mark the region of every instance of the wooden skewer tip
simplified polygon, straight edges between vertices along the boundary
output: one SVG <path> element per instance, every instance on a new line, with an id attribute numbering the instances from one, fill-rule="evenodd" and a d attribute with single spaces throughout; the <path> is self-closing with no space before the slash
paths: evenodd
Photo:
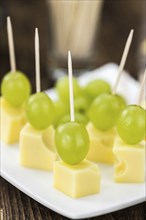
<path id="1" fill-rule="evenodd" d="M 73 89 L 72 74 L 72 66 L 71 53 L 72 52 L 68 51 L 68 67 L 69 81 L 69 86 L 70 100 L 70 121 L 74 121 L 75 120 L 74 111 L 74 104 Z"/>
<path id="2" fill-rule="evenodd" d="M 119 83 L 119 81 L 123 72 L 123 71 L 126 61 L 130 47 L 133 37 L 134 30 L 132 28 L 128 36 L 124 49 L 120 63 L 117 76 L 117 79 L 113 88 L 112 94 L 115 94 L 117 89 L 117 87 Z"/>
<path id="3" fill-rule="evenodd" d="M 11 72 L 15 72 L 16 70 L 16 65 L 15 54 L 14 47 L 13 32 L 12 28 L 11 19 L 9 15 L 7 18 L 7 28 L 8 40 L 9 50 L 10 62 Z"/>
<path id="4" fill-rule="evenodd" d="M 10 16 L 7 16 L 7 22 L 10 22 L 11 18 L 10 20 Z"/>
<path id="5" fill-rule="evenodd" d="M 39 37 L 38 28 L 35 28 L 35 61 L 36 75 L 36 92 L 40 92 L 41 90 L 40 74 L 40 62 L 39 47 Z"/>

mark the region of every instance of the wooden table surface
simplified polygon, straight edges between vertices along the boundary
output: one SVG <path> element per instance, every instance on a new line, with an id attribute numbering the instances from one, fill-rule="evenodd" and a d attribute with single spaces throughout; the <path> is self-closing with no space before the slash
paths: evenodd
<path id="1" fill-rule="evenodd" d="M 3 24 L 0 30 L 1 34 L 0 53 L 2 53 L 0 60 L 1 64 L 0 67 L 1 77 L 9 68 L 9 64 L 6 33 L 5 22 L 6 15 L 10 15 L 13 20 L 13 25 L 15 32 L 16 53 L 18 66 L 22 71 L 27 72 L 33 85 L 35 84 L 32 76 L 34 72 L 34 50 L 30 50 L 33 39 L 33 30 L 37 23 L 40 30 L 40 35 L 44 36 L 44 41 L 40 44 L 42 57 L 41 64 L 41 69 L 44 73 L 43 78 L 43 89 L 50 87 L 50 83 L 47 83 L 46 77 L 50 77 L 48 75 L 46 66 L 47 62 L 46 45 L 47 41 L 45 29 L 46 19 L 42 16 L 38 18 L 38 14 L 37 11 L 43 10 L 45 16 L 46 8 L 44 4 L 45 1 L 35 1 L 35 8 L 32 1 L 9 1 L 2 0 L 4 8 L 4 15 Z M 131 27 L 135 29 L 135 39 L 131 49 L 126 67 L 134 77 L 137 77 L 138 65 L 137 53 L 140 31 L 137 27 L 140 27 L 138 21 L 140 21 L 139 13 L 143 12 L 144 4 L 144 0 L 138 1 L 135 0 L 131 1 L 118 1 L 118 3 L 113 1 L 105 1 L 102 20 L 101 32 L 99 37 L 100 45 L 99 49 L 100 55 L 97 60 L 97 66 L 101 65 L 108 62 L 119 62 L 125 40 Z M 0 180 L 0 220 L 67 220 L 68 218 L 64 217 L 45 207 L 20 191 L 1 177 Z M 87 219 L 98 220 L 142 220 L 146 219 L 146 203 L 143 202 L 134 206 L 101 216 Z M 112 24 L 113 21 L 118 23 L 114 29 Z M 133 14 L 130 15 L 128 7 Z M 119 18 L 124 14 L 124 19 Z M 32 20 L 34 24 L 31 24 L 30 20 Z M 114 41 L 114 46 L 110 43 Z M 27 12 L 27 16 L 23 15 Z M 32 16 L 32 9 L 33 11 L 33 19 Z M 125 20 L 130 21 L 125 23 Z M 30 60 L 32 61 L 30 66 Z"/>
<path id="2" fill-rule="evenodd" d="M 1 219 L 2 220 L 66 220 L 69 218 L 64 217 L 45 207 L 29 197 L 20 191 L 5 180 L 2 178 L 0 178 L 0 191 L 1 189 L 0 197 Z M 104 215 L 92 218 L 88 218 L 88 220 L 138 220 L 142 220 L 146 219 L 146 203 L 144 202 L 139 204 L 114 212 Z"/>

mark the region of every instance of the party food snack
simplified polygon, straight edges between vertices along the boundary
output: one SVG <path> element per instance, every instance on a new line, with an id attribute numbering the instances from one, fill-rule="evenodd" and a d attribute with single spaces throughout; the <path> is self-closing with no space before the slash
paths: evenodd
<path id="1" fill-rule="evenodd" d="M 0 98 L 1 114 L 1 139 L 4 143 L 9 144 L 17 143 L 19 140 L 19 135 L 22 128 L 26 122 L 26 119 L 24 111 L 24 105 L 26 100 L 29 96 L 31 91 L 31 86 L 29 81 L 25 74 L 19 71 L 16 71 L 15 55 L 14 52 L 13 37 L 11 24 L 10 17 L 8 17 L 7 20 L 7 25 L 9 44 L 10 61 L 11 67 L 11 71 L 7 73 L 4 77 L 2 81 L 1 87 L 2 97 Z"/>
<path id="2" fill-rule="evenodd" d="M 121 112 L 125 106 L 125 102 L 121 96 L 115 94 L 116 89 L 126 60 L 132 39 L 133 34 L 133 30 L 132 29 L 127 40 L 119 68 L 117 76 L 117 79 L 114 87 L 112 93 L 103 93 L 98 96 L 94 99 L 89 108 L 88 113 L 90 123 L 87 124 L 87 129 L 89 134 L 90 140 L 90 146 L 89 151 L 87 155 L 87 159 L 98 162 L 110 164 L 113 164 L 114 162 L 113 146 L 115 137 L 115 125 L 121 113 Z M 107 85 L 106 88 L 107 90 Z"/>
<path id="3" fill-rule="evenodd" d="M 61 160 L 54 163 L 54 185 L 57 189 L 74 198 L 78 198 L 84 196 L 96 193 L 100 191 L 100 171 L 97 165 L 91 162 L 84 160 L 88 152 L 89 148 L 89 137 L 86 129 L 83 125 L 79 123 L 74 121 L 74 109 L 73 105 L 74 99 L 73 100 L 72 77 L 72 71 L 71 56 L 69 51 L 68 61 L 69 67 L 69 85 L 70 91 L 70 112 L 71 122 L 64 123 L 58 126 L 55 133 L 55 141 L 57 150 Z"/>
<path id="4" fill-rule="evenodd" d="M 55 116 L 55 108 L 53 103 L 51 99 L 44 93 L 40 91 L 40 77 L 39 56 L 39 46 L 38 31 L 36 28 L 35 35 L 35 47 L 36 51 L 35 55 L 36 59 L 36 81 L 37 93 L 30 96 L 31 97 L 27 100 L 25 109 L 27 118 L 29 123 L 26 124 L 22 130 L 20 136 L 20 161 L 21 165 L 28 167 L 37 169 L 52 170 L 54 162 L 57 158 L 57 155 L 55 149 L 54 136 L 55 132 L 54 128 L 52 124 Z"/>
<path id="5" fill-rule="evenodd" d="M 121 115 L 118 121 L 117 126 L 117 131 L 119 136 L 116 137 L 116 140 L 114 146 L 113 151 L 117 158 L 115 163 L 114 170 L 114 180 L 117 182 L 122 182 L 135 183 L 144 182 L 145 174 L 145 142 L 144 140 L 146 136 L 146 110 L 144 109 L 139 105 L 128 105 L 124 110 Z M 138 104 L 140 104 L 141 103 L 140 98 Z M 145 74 L 144 77 L 145 79 Z"/>

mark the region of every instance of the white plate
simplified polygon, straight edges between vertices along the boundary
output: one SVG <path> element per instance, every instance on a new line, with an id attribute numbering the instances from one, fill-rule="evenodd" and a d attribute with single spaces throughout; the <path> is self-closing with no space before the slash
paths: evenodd
<path id="1" fill-rule="evenodd" d="M 51 172 L 42 171 L 24 168 L 19 165 L 19 150 L 18 145 L 9 146 L 1 143 L 1 175 L 12 184 L 25 193 L 40 203 L 60 214 L 73 219 L 78 219 L 92 217 L 96 216 L 121 209 L 144 201 L 145 199 L 145 184 L 117 184 L 113 182 L 113 167 L 99 164 L 102 174 L 101 193 L 77 199 L 73 199 L 58 191 L 52 186 L 53 182 L 53 173 Z M 110 82 L 113 86 L 117 70 L 117 66 L 113 64 L 108 64 L 98 69 L 79 77 L 79 81 L 82 85 L 95 78 L 103 78 Z M 134 103 L 136 99 L 138 93 L 139 85 L 135 80 L 125 73 L 124 73 L 122 77 L 118 91 L 126 97 L 129 103 Z M 56 95 L 53 90 L 47 92 L 52 98 L 56 98 Z"/>

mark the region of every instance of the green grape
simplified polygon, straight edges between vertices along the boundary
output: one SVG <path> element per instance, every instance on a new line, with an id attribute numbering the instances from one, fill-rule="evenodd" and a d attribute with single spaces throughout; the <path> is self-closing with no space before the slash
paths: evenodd
<path id="1" fill-rule="evenodd" d="M 70 122 L 62 124 L 56 129 L 55 135 L 55 138 L 56 148 L 58 152 L 58 153 L 63 161 L 71 165 L 79 164 L 86 156 L 88 152 L 89 148 L 89 138 L 88 133 L 84 126 L 76 122 Z"/>
<path id="2" fill-rule="evenodd" d="M 136 144 L 143 140 L 146 136 L 146 109 L 145 111 L 142 107 L 134 105 L 128 105 L 122 113 L 117 123 L 117 130 L 120 137 L 128 144 Z"/>
<path id="3" fill-rule="evenodd" d="M 111 88 L 110 85 L 104 80 L 98 79 L 93 81 L 92 81 L 87 84 L 84 88 L 84 90 L 85 94 L 91 98 L 92 100 L 98 96 L 103 93 L 109 93 L 111 92 Z"/>
<path id="4" fill-rule="evenodd" d="M 104 93 L 99 96 L 94 100 L 89 108 L 88 113 L 87 113 L 90 120 L 94 125 L 97 129 L 104 131 L 111 129 L 116 123 L 118 119 L 121 112 L 121 105 L 116 95 L 108 94 Z"/>
<path id="5" fill-rule="evenodd" d="M 2 93 L 2 95 L 6 100 L 9 104 L 15 107 L 18 107 L 22 105 L 26 100 L 30 94 L 31 92 L 31 87 L 30 83 L 28 79 L 22 72 L 18 71 L 14 72 L 16 73 L 12 73 L 10 72 L 5 75 L 2 81 L 1 89 Z"/>
<path id="6" fill-rule="evenodd" d="M 84 96 L 84 95 L 80 96 L 79 96 L 74 99 L 74 108 L 76 112 L 79 112 L 84 113 L 87 109 L 90 103 L 90 102 L 89 98 Z"/>
<path id="7" fill-rule="evenodd" d="M 61 78 L 57 81 L 56 86 L 55 86 L 59 96 L 61 100 L 65 102 L 65 103 L 69 103 L 69 80 L 67 76 L 65 76 Z M 73 79 L 73 88 L 74 98 L 76 98 L 76 97 L 81 95 L 82 91 L 81 87 L 80 87 L 76 78 L 74 76 Z"/>
<path id="8" fill-rule="evenodd" d="M 81 113 L 77 112 L 75 112 L 75 121 L 79 123 L 81 123 L 85 125 L 87 124 L 89 120 L 88 120 L 87 116 Z M 70 121 L 70 114 L 66 114 L 68 115 L 64 115 L 59 122 L 59 124 L 65 123 Z"/>
<path id="9" fill-rule="evenodd" d="M 55 116 L 54 125 L 55 127 L 59 125 L 61 118 L 65 116 L 65 115 L 69 113 L 69 103 L 68 105 L 63 102 L 59 99 L 60 100 L 55 101 L 54 103 L 56 115 Z"/>
<path id="10" fill-rule="evenodd" d="M 122 96 L 118 94 L 116 94 L 116 95 L 119 100 L 121 108 L 121 111 L 125 108 L 127 104 L 126 101 L 123 96 Z"/>
<path id="11" fill-rule="evenodd" d="M 45 129 L 51 124 L 52 124 L 55 117 L 55 109 L 54 105 L 52 101 L 45 93 L 41 92 L 34 94 L 30 96 L 26 103 L 26 115 L 28 120 L 32 126 L 39 130 L 41 130 Z"/>
<path id="12" fill-rule="evenodd" d="M 55 140 L 56 146 L 58 153 L 63 161 L 71 165 L 79 164 L 86 156 L 88 152 L 89 148 L 89 138 L 88 133 L 84 126 L 76 122 L 70 122 L 62 124 L 58 127 L 57 128 L 55 134 Z"/>

